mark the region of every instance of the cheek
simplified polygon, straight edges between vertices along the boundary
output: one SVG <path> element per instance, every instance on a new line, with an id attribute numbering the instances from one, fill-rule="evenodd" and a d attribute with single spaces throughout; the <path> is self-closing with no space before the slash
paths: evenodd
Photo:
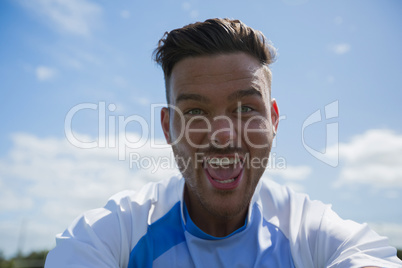
<path id="1" fill-rule="evenodd" d="M 180 116 L 176 113 L 173 113 L 175 114 L 171 117 L 170 128 L 171 141 L 173 144 L 177 144 L 181 142 L 182 142 L 184 134 L 185 127 L 185 123 L 182 116 Z"/>
<path id="2" fill-rule="evenodd" d="M 183 137 L 185 143 L 194 148 L 194 149 L 201 148 L 204 143 L 207 144 L 208 142 L 207 140 L 208 134 L 211 130 L 211 125 L 207 119 L 205 118 L 194 118 L 194 117 L 190 119 L 185 121 L 185 125 Z"/>
<path id="3" fill-rule="evenodd" d="M 209 126 L 206 121 L 196 120 L 190 120 L 184 117 L 184 121 L 177 118 L 173 118 L 171 126 L 171 143 L 173 148 L 174 146 L 176 153 L 176 157 L 186 158 L 188 162 L 191 158 L 195 158 L 195 153 L 200 149 L 205 149 L 208 145 L 208 136 Z"/>
<path id="4" fill-rule="evenodd" d="M 270 141 L 271 129 L 268 120 L 264 119 L 255 119 L 245 123 L 243 126 L 243 139 L 248 147 L 251 149 L 264 149 L 269 148 L 271 143 Z"/>

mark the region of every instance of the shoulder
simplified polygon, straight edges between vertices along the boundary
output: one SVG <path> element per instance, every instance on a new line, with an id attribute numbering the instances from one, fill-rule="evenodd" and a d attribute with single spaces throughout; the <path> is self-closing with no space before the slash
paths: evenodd
<path id="1" fill-rule="evenodd" d="M 325 204 L 320 201 L 310 199 L 308 195 L 295 192 L 289 188 L 280 185 L 271 181 L 264 181 L 261 185 L 259 193 L 259 201 L 265 219 L 276 226 L 283 232 L 290 242 L 291 246 L 292 255 L 296 264 L 302 267 L 361 267 L 365 266 L 396 267 L 394 263 L 400 263 L 395 256 L 395 249 L 389 246 L 386 238 L 380 236 L 373 231 L 365 224 L 360 224 L 351 220 L 345 220 L 340 217 L 332 210 L 331 205 Z"/>
<path id="2" fill-rule="evenodd" d="M 331 206 L 320 201 L 310 199 L 308 195 L 302 193 L 298 193 L 287 187 L 270 180 L 263 180 L 260 186 L 257 201 L 260 205 L 265 219 L 273 224 L 278 226 L 287 236 L 291 236 L 291 228 L 299 228 L 303 224 L 307 224 L 314 227 L 316 229 L 319 227 L 321 219 L 327 209 L 331 209 Z"/>
<path id="3" fill-rule="evenodd" d="M 129 258 L 129 254 L 131 250 L 140 239 L 146 234 L 148 225 L 162 217 L 180 200 L 182 188 L 184 183 L 181 177 L 173 177 L 156 183 L 150 183 L 141 188 L 139 191 L 123 191 L 112 196 L 107 203 L 105 207 L 87 211 L 80 216 L 61 234 L 56 237 L 56 247 L 49 254 L 47 261 L 48 267 L 69 267 L 61 265 L 66 261 L 74 260 L 75 265 L 88 263 L 92 267 L 126 267 Z"/>
<path id="4" fill-rule="evenodd" d="M 139 190 L 138 191 L 128 190 L 117 193 L 111 197 L 105 207 L 106 209 L 113 210 L 122 210 L 132 212 L 138 212 L 142 210 L 148 210 L 150 205 L 156 205 L 160 208 L 170 208 L 181 199 L 184 183 L 184 179 L 179 176 L 175 176 L 168 179 L 157 182 L 148 183 Z"/>
<path id="5" fill-rule="evenodd" d="M 142 236 L 146 231 L 146 226 L 154 222 L 165 215 L 181 198 L 184 185 L 184 179 L 179 176 L 175 176 L 169 179 L 147 184 L 138 191 L 123 191 L 112 196 L 104 208 L 117 216 L 121 222 L 127 222 L 127 228 L 135 230 L 135 234 L 133 235 L 133 239 L 136 240 L 137 236 Z"/>
<path id="6" fill-rule="evenodd" d="M 146 233 L 147 226 L 162 217 L 176 204 L 180 201 L 184 184 L 184 180 L 180 177 L 173 177 L 169 179 L 147 184 L 138 191 L 133 191 L 127 190 L 116 194 L 110 198 L 105 207 L 99 210 L 86 212 L 83 216 L 87 218 L 88 223 L 93 221 L 97 224 L 102 225 L 102 218 L 104 222 L 108 222 L 108 218 L 114 222 L 119 224 L 119 229 L 127 230 L 127 235 L 132 238 L 133 244 Z M 106 210 L 108 215 L 103 216 Z"/>
<path id="7" fill-rule="evenodd" d="M 295 192 L 288 187 L 280 185 L 270 180 L 266 180 L 261 183 L 258 194 L 258 199 L 257 203 L 262 211 L 264 219 L 278 228 L 284 235 L 288 239 L 294 262 L 301 267 L 318 267 L 314 263 L 316 243 L 315 242 L 320 229 L 321 222 L 326 210 L 331 207 L 319 201 L 311 200 L 308 195 Z"/>

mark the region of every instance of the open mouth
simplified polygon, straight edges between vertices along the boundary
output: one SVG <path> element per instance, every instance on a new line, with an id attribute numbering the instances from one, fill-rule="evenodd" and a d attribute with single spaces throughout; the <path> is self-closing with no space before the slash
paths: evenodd
<path id="1" fill-rule="evenodd" d="M 236 188 L 239 184 L 242 178 L 243 172 L 243 158 L 238 155 L 232 155 L 228 156 L 217 156 L 205 158 L 204 163 L 204 169 L 206 176 L 212 185 L 216 188 L 222 190 L 231 190 Z"/>

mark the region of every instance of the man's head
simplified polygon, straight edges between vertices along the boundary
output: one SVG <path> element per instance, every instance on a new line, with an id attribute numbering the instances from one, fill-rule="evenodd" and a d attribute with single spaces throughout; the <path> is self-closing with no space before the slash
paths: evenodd
<path id="1" fill-rule="evenodd" d="M 171 103 L 170 96 L 170 79 L 172 71 L 175 65 L 184 58 L 191 57 L 213 55 L 239 52 L 243 52 L 256 58 L 266 70 L 268 74 L 269 89 L 271 86 L 271 73 L 268 67 L 275 60 L 276 50 L 265 37 L 261 32 L 250 27 L 238 20 L 222 19 L 216 18 L 188 25 L 164 34 L 163 38 L 159 40 L 158 46 L 154 53 L 155 61 L 163 67 L 165 80 L 167 104 Z"/>
<path id="2" fill-rule="evenodd" d="M 253 193 L 268 163 L 273 137 L 278 125 L 279 112 L 275 100 L 271 100 L 270 92 L 271 76 L 267 65 L 272 62 L 274 50 L 265 40 L 262 34 L 237 21 L 215 19 L 195 24 L 173 31 L 165 36 L 156 52 L 156 57 L 164 68 L 169 108 L 163 108 L 161 112 L 161 123 L 167 142 L 171 144 L 178 166 L 186 181 L 185 200 L 191 217 L 200 228 L 213 235 L 224 236 L 242 223 Z M 215 229 L 217 221 L 221 222 L 226 227 Z"/>

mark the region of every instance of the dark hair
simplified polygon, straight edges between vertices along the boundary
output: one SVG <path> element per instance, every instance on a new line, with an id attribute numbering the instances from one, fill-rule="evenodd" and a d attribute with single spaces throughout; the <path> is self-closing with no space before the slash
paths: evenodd
<path id="1" fill-rule="evenodd" d="M 156 62 L 161 65 L 164 72 L 167 102 L 169 103 L 169 82 L 172 71 L 176 63 L 185 58 L 190 57 L 239 52 L 244 52 L 257 58 L 261 64 L 267 67 L 273 62 L 276 55 L 276 50 L 260 31 L 252 29 L 239 20 L 222 19 L 217 18 L 213 19 L 209 19 L 204 22 L 197 22 L 169 32 L 165 32 L 164 36 L 160 39 L 153 55 Z M 269 80 L 271 80 L 271 75 L 269 69 L 267 68 L 269 75 Z"/>

